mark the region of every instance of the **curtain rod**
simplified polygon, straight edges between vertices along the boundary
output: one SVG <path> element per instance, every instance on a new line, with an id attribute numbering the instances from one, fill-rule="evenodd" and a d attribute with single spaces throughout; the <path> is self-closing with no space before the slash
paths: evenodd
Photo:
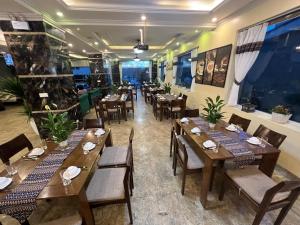
<path id="1" fill-rule="evenodd" d="M 264 20 L 248 26 L 240 29 L 237 31 L 240 32 L 255 26 L 260 25 L 264 23 L 273 21 L 285 17 L 291 14 L 298 13 L 299 13 L 299 15 L 294 15 L 294 18 L 300 16 L 300 10 L 300 6 L 298 6 L 296 7 L 291 9 L 277 15 L 272 17 L 270 17 Z M 291 18 L 286 18 L 289 19 L 293 18 L 293 16 L 292 15 Z"/>

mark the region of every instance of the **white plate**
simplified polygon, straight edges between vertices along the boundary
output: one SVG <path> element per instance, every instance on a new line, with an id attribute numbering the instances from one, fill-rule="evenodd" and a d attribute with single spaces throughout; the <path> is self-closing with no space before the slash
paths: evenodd
<path id="1" fill-rule="evenodd" d="M 2 177 L 0 177 L 0 190 L 2 190 L 12 183 L 12 178 Z"/>
<path id="2" fill-rule="evenodd" d="M 201 132 L 200 128 L 196 127 L 195 126 L 192 130 L 191 128 L 191 132 L 194 134 L 196 134 L 201 133 Z"/>
<path id="3" fill-rule="evenodd" d="M 205 148 L 216 148 L 216 144 L 212 141 L 210 140 L 208 140 L 204 142 L 203 145 Z"/>
<path id="4" fill-rule="evenodd" d="M 96 145 L 95 144 L 91 142 L 87 142 L 84 146 L 83 149 L 87 151 L 89 151 L 95 148 Z"/>
<path id="5" fill-rule="evenodd" d="M 66 179 L 70 179 L 70 180 L 76 177 L 80 174 L 81 170 L 82 169 L 75 166 L 71 166 L 69 167 L 64 171 L 63 176 Z"/>
<path id="6" fill-rule="evenodd" d="M 44 149 L 40 148 L 34 148 L 28 155 L 29 157 L 34 156 L 42 156 L 40 155 L 44 154 Z"/>
<path id="7" fill-rule="evenodd" d="M 185 117 L 181 119 L 180 122 L 185 123 L 189 121 L 187 117 L 186 119 Z"/>
<path id="8" fill-rule="evenodd" d="M 226 130 L 234 132 L 238 130 L 237 129 L 235 125 L 231 124 L 225 128 Z"/>
<path id="9" fill-rule="evenodd" d="M 246 141 L 251 144 L 256 145 L 260 145 L 261 143 L 261 142 L 258 138 L 254 137 L 252 137 L 246 140 Z"/>
<path id="10" fill-rule="evenodd" d="M 100 136 L 104 134 L 105 134 L 105 129 L 104 131 L 101 127 L 100 129 L 97 129 L 97 131 L 95 133 L 96 136 Z"/>

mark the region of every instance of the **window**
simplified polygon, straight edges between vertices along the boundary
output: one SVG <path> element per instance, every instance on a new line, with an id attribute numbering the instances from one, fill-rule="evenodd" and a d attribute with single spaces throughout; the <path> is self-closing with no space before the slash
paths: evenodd
<path id="1" fill-rule="evenodd" d="M 124 80 L 136 85 L 140 86 L 143 81 L 150 81 L 149 71 L 150 63 L 149 61 L 137 61 L 139 62 L 133 61 L 129 61 L 125 62 L 122 62 L 122 80 Z"/>
<path id="2" fill-rule="evenodd" d="M 192 83 L 191 66 L 191 54 L 189 51 L 189 53 L 182 55 L 178 57 L 178 62 L 176 76 L 176 85 L 182 86 L 183 87 L 190 88 Z"/>
<path id="3" fill-rule="evenodd" d="M 165 75 L 164 70 L 165 72 L 164 67 L 164 62 L 161 62 L 160 67 L 160 79 L 163 83 L 165 80 Z"/>
<path id="4" fill-rule="evenodd" d="M 252 68 L 251 68 L 241 86 L 239 97 L 239 104 L 243 103 L 248 100 L 257 105 L 257 109 L 266 112 L 270 112 L 273 107 L 277 105 L 284 105 L 290 108 L 293 115 L 291 119 L 300 123 L 300 17 L 269 25 L 265 39 L 259 55 Z"/>

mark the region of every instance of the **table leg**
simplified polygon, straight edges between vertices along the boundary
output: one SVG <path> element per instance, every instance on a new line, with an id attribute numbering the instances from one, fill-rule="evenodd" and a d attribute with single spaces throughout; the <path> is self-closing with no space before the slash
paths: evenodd
<path id="1" fill-rule="evenodd" d="M 86 196 L 85 189 L 83 188 L 80 193 L 79 198 L 79 211 L 81 216 L 83 220 L 83 224 L 86 225 L 95 225 L 95 222 L 92 210 L 89 204 Z"/>
<path id="2" fill-rule="evenodd" d="M 127 113 L 126 108 L 126 104 L 124 101 L 123 105 L 122 109 L 123 107 L 123 116 L 126 122 L 127 120 Z"/>
<path id="3" fill-rule="evenodd" d="M 213 171 L 213 162 L 211 159 L 207 158 L 205 160 L 205 167 L 203 168 L 202 177 L 201 191 L 200 200 L 202 204 L 202 206 L 206 209 L 208 208 L 208 204 L 207 197 L 210 187 Z"/>
<path id="4" fill-rule="evenodd" d="M 109 130 L 109 133 L 105 142 L 105 146 L 108 147 L 113 146 L 113 142 L 112 137 L 111 130 Z"/>
<path id="5" fill-rule="evenodd" d="M 273 173 L 279 157 L 280 152 L 276 152 L 278 153 L 267 154 L 263 155 L 262 160 L 259 166 L 259 169 L 264 172 L 264 173 L 270 177 L 271 177 Z"/>
<path id="6" fill-rule="evenodd" d="M 160 121 L 162 121 L 163 115 L 163 104 L 161 104 L 160 107 Z"/>

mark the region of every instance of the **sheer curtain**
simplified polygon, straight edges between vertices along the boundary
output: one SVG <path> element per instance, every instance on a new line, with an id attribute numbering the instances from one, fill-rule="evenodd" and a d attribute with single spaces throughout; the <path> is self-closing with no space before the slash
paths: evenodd
<path id="1" fill-rule="evenodd" d="M 191 73 L 192 77 L 193 77 L 191 86 L 191 90 L 194 90 L 195 82 L 195 78 L 194 78 L 196 74 L 196 71 L 197 61 L 191 61 Z M 191 59 L 194 58 L 196 58 L 198 54 L 198 48 L 195 48 L 195 49 L 191 51 Z"/>
<path id="2" fill-rule="evenodd" d="M 177 68 L 178 66 L 177 65 L 173 65 L 173 69 L 172 73 L 173 71 L 172 78 L 172 84 L 174 84 L 175 86 L 176 82 L 176 78 Z M 177 63 L 178 61 L 178 57 L 174 57 L 173 59 L 173 63 Z"/>
<path id="3" fill-rule="evenodd" d="M 235 73 L 234 82 L 232 86 L 228 102 L 228 105 L 236 105 L 238 101 L 238 97 L 240 85 L 243 80 L 257 58 L 263 42 L 267 31 L 268 23 L 263 23 L 265 24 L 258 25 L 242 31 L 238 35 L 237 42 L 237 46 L 235 60 Z"/>
<path id="4" fill-rule="evenodd" d="M 119 66 L 120 80 L 121 84 L 122 83 L 122 79 L 123 81 L 122 76 L 123 78 L 122 73 L 122 64 L 120 61 Z"/>

